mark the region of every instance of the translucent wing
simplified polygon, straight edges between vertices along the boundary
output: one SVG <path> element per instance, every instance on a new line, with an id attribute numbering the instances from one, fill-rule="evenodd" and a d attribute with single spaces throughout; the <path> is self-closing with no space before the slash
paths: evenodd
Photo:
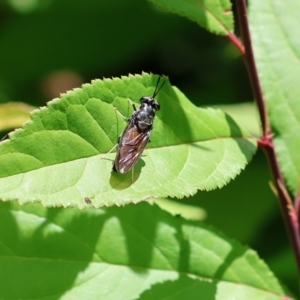
<path id="1" fill-rule="evenodd" d="M 138 130 L 137 126 L 134 122 L 134 118 L 132 118 L 123 132 L 119 142 L 119 146 L 113 169 L 120 173 L 125 173 L 132 169 L 142 154 L 149 140 L 150 134 L 152 129 L 147 130 L 142 132 Z"/>

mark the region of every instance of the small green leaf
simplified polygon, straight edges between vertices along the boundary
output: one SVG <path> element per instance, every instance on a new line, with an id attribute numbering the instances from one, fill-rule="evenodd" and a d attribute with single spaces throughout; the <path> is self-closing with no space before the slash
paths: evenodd
<path id="1" fill-rule="evenodd" d="M 231 10 L 231 2 L 227 0 L 183 0 L 175 0 L 171 1 L 167 0 L 149 0 L 158 6 L 169 11 L 180 15 L 186 17 L 191 20 L 197 23 L 202 27 L 213 33 L 217 34 L 226 35 L 233 31 L 233 14 Z"/>
<path id="2" fill-rule="evenodd" d="M 115 153 L 106 154 L 115 146 L 119 134 L 126 127 L 126 122 L 116 112 L 116 107 L 124 116 L 132 115 L 132 109 L 127 98 L 136 102 L 144 95 L 153 95 L 158 76 L 145 74 L 142 76 L 132 76 L 112 79 L 99 80 L 68 93 L 49 103 L 48 107 L 32 113 L 32 121 L 26 123 L 23 128 L 10 135 L 10 140 L 0 143 L 0 197 L 5 200 L 17 199 L 21 203 L 40 201 L 47 206 L 72 206 L 83 207 L 87 206 L 85 198 L 95 207 L 124 204 L 143 200 L 153 197 L 182 197 L 194 194 L 198 189 L 209 190 L 222 187 L 237 175 L 250 160 L 256 149 L 256 140 L 235 123 L 229 116 L 218 110 L 196 108 L 178 89 L 173 88 L 167 81 L 157 97 L 162 107 L 156 117 L 150 143 L 134 169 L 134 173 L 120 174 L 111 171 Z"/>
<path id="3" fill-rule="evenodd" d="M 19 127 L 21 127 L 24 122 L 28 120 L 29 120 L 30 112 L 35 108 L 33 107 L 22 103 L 18 103 L 10 102 L 12 103 L 1 104 L 0 107 L 0 131 L 4 131 L 13 129 Z"/>
<path id="4" fill-rule="evenodd" d="M 264 95 L 267 102 L 267 106 L 274 135 L 275 143 L 275 148 L 283 174 L 291 191 L 295 194 L 299 188 L 300 176 L 300 108 L 299 104 L 300 86 L 299 81 L 300 59 L 300 47 L 298 30 L 294 30 L 300 27 L 300 2 L 296 0 L 279 1 L 281 0 L 269 1 L 251 0 L 249 9 L 251 29 L 251 34 L 253 41 L 256 63 L 258 69 Z"/>
<path id="5" fill-rule="evenodd" d="M 187 221 L 180 217 L 175 217 L 147 203 L 126 206 L 122 208 L 112 207 L 104 210 L 46 209 L 39 205 L 19 206 L 0 202 L 0 263 L 1 299 L 107 299 L 162 299 L 166 295 L 173 299 L 192 299 L 232 299 L 233 295 L 238 300 L 282 300 L 285 292 L 272 273 L 255 252 L 232 241 L 200 222 Z"/>

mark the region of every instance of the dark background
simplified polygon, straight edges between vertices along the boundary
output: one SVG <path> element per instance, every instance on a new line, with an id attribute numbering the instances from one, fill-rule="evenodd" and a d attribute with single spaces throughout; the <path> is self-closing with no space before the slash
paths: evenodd
<path id="1" fill-rule="evenodd" d="M 253 101 L 245 66 L 239 54 L 226 37 L 212 35 L 187 19 L 162 11 L 145 0 L 86 0 L 82 1 L 66 0 L 9 0 L 0 2 L 0 103 L 14 101 L 23 102 L 36 106 L 41 106 L 61 93 L 97 78 L 110 77 L 139 73 L 143 71 L 168 75 L 172 84 L 181 89 L 191 101 L 200 106 L 209 106 L 219 104 L 234 104 Z M 258 151 L 253 161 L 237 179 L 221 190 L 210 192 L 199 192 L 195 196 L 180 201 L 204 208 L 207 213 L 207 223 L 212 224 L 221 231 L 258 251 L 259 255 L 268 263 L 277 276 L 295 292 L 297 291 L 297 273 L 282 221 L 277 201 L 269 186 L 271 176 L 263 153 Z"/>

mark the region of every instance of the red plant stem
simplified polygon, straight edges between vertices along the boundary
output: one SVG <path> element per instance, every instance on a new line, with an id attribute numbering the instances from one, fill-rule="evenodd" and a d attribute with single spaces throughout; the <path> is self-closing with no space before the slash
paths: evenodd
<path id="1" fill-rule="evenodd" d="M 297 215 L 298 216 L 299 216 L 300 210 L 300 199 L 299 190 L 298 193 L 295 198 L 294 203 L 295 211 Z"/>
<path id="2" fill-rule="evenodd" d="M 248 24 L 246 0 L 236 0 L 236 6 L 242 37 L 245 47 L 245 53 L 244 57 L 248 71 L 256 103 L 259 111 L 263 132 L 263 137 L 258 141 L 258 145 L 262 147 L 267 157 L 274 180 L 275 185 L 278 195 L 280 205 L 283 217 L 296 260 L 299 274 L 300 276 L 300 243 L 298 215 L 289 196 L 278 162 L 274 147 L 273 136 L 267 113 L 266 103 L 263 96 L 254 59 L 249 28 Z"/>

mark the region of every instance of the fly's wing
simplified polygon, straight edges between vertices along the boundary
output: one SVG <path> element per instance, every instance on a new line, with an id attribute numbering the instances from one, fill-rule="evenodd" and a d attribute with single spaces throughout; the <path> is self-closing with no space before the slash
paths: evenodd
<path id="1" fill-rule="evenodd" d="M 123 132 L 119 142 L 119 146 L 113 169 L 120 173 L 125 173 L 132 169 L 142 154 L 149 140 L 151 130 L 143 132 L 139 132 L 136 125 L 131 120 Z"/>

